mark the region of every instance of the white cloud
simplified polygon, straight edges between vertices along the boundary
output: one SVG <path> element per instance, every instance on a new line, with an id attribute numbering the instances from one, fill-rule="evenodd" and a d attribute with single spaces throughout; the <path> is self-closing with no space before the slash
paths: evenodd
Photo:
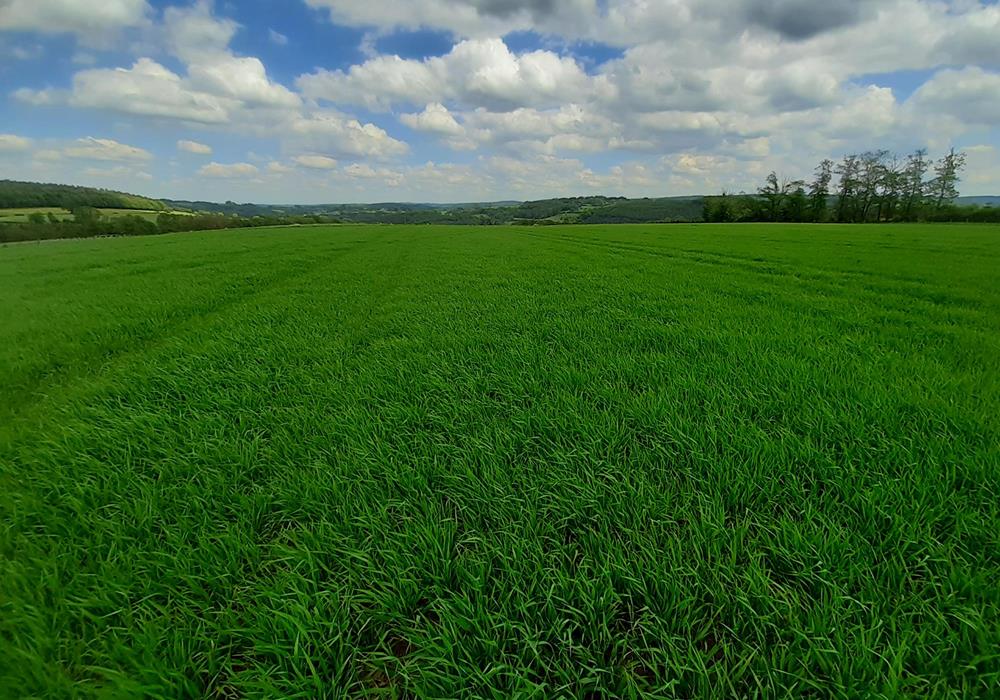
<path id="1" fill-rule="evenodd" d="M 212 155 L 213 150 L 209 145 L 189 140 L 179 140 L 177 143 L 178 150 L 193 154 L 204 155 Z"/>
<path id="2" fill-rule="evenodd" d="M 150 58 L 140 58 L 129 68 L 85 70 L 75 74 L 70 99 L 70 105 L 152 117 L 158 117 L 210 124 L 226 123 L 238 105 L 236 101 L 191 88 L 180 76 Z"/>
<path id="3" fill-rule="evenodd" d="M 13 94 L 21 102 L 37 105 L 67 103 L 72 106 L 147 117 L 162 121 L 175 120 L 202 127 L 226 126 L 228 130 L 250 135 L 278 137 L 293 152 L 324 152 L 339 156 L 385 159 L 408 153 L 408 146 L 377 125 L 361 122 L 339 112 L 305 104 L 299 95 L 269 78 L 264 64 L 256 57 L 235 56 L 228 46 L 240 26 L 229 19 L 216 17 L 211 3 L 203 0 L 187 7 L 168 7 L 163 14 L 164 46 L 185 65 L 183 75 L 148 57 L 139 58 L 128 68 L 82 70 L 74 75 L 70 91 L 22 88 Z"/>
<path id="4" fill-rule="evenodd" d="M 111 139 L 100 139 L 92 137 L 88 137 L 77 140 L 62 151 L 65 156 L 78 159 L 131 162 L 152 160 L 153 156 L 149 151 L 141 148 L 121 143 Z"/>
<path id="5" fill-rule="evenodd" d="M 33 142 L 31 139 L 11 134 L 0 134 L 0 153 L 18 153 L 28 151 L 32 146 Z"/>
<path id="6" fill-rule="evenodd" d="M 962 69 L 947 69 L 938 72 L 915 92 L 909 102 L 909 106 L 921 112 L 948 115 L 966 124 L 983 125 L 993 127 L 1000 127 L 1000 73 L 989 72 L 973 65 Z"/>
<path id="7" fill-rule="evenodd" d="M 447 108 L 440 103 L 432 103 L 427 105 L 423 112 L 414 114 L 404 114 L 400 116 L 400 121 L 413 129 L 424 132 L 450 136 L 456 136 L 464 134 L 464 129 L 455 119 Z"/>
<path id="8" fill-rule="evenodd" d="M 343 175 L 351 179 L 372 180 L 378 180 L 390 187 L 398 187 L 404 180 L 404 174 L 398 171 L 385 168 L 374 168 L 368 164 L 364 163 L 352 163 L 343 169 Z"/>
<path id="9" fill-rule="evenodd" d="M 329 9 L 333 21 L 360 26 L 375 26 L 386 29 L 431 27 L 454 31 L 463 36 L 482 36 L 505 34 L 511 31 L 537 29 L 547 32 L 558 25 L 565 32 L 571 28 L 577 33 L 585 30 L 585 22 L 596 14 L 597 0 L 485 0 L 412 0 L 406 4 L 406 12 L 400 12 L 398 5 L 370 0 L 306 0 L 313 7 Z"/>
<path id="10" fill-rule="evenodd" d="M 791 53 L 824 42 L 845 47 L 844 57 L 850 61 L 851 36 L 888 37 L 893 46 L 877 47 L 873 41 L 870 54 L 889 55 L 894 48 L 910 49 L 895 60 L 908 60 L 925 51 L 946 51 L 979 56 L 988 55 L 996 62 L 995 39 L 1000 13 L 995 5 L 974 0 L 838 0 L 632 0 L 409 0 L 403 13 L 396 4 L 369 0 L 306 0 L 310 6 L 327 9 L 333 22 L 382 30 L 430 28 L 452 31 L 462 38 L 502 36 L 514 31 L 527 30 L 571 40 L 595 40 L 624 48 L 662 40 L 674 44 L 680 51 L 697 45 L 726 54 L 725 47 L 746 40 L 760 44 L 785 44 Z M 920 46 L 893 43 L 897 37 L 921 36 Z M 865 33 L 876 27 L 874 35 Z"/>
<path id="11" fill-rule="evenodd" d="M 183 7 L 177 6 L 168 7 L 163 13 L 163 28 L 166 44 L 171 53 L 187 63 L 196 62 L 204 57 L 227 53 L 229 45 L 240 26 L 234 20 L 215 16 L 212 10 L 212 3 L 208 0 L 199 0 L 192 5 Z"/>
<path id="12" fill-rule="evenodd" d="M 300 150 L 309 150 L 322 151 L 345 156 L 364 156 L 376 158 L 386 158 L 405 154 L 409 147 L 404 143 L 391 137 L 384 129 L 372 124 L 363 124 L 356 120 L 332 111 L 319 111 L 293 117 L 287 125 L 286 136 L 290 143 L 298 146 Z"/>
<path id="13" fill-rule="evenodd" d="M 163 39 L 169 51 L 186 65 L 186 75 L 182 76 L 149 57 L 141 57 L 129 68 L 83 70 L 75 75 L 69 100 L 72 105 L 144 116 L 181 120 L 206 124 L 228 123 L 238 111 L 256 108 L 275 109 L 294 109 L 300 105 L 299 97 L 283 86 L 270 80 L 262 62 L 254 57 L 236 57 L 227 47 L 238 29 L 236 22 L 214 16 L 210 2 L 203 1 L 188 7 L 169 7 L 163 12 Z M 46 94 L 26 92 L 19 96 L 24 101 L 52 101 Z"/>
<path id="14" fill-rule="evenodd" d="M 146 23 L 151 9 L 145 0 L 101 0 L 97 2 L 90 0 L 3 0 L 0 4 L 0 30 L 30 31 L 48 34 L 74 33 L 87 43 L 103 43 L 116 32 L 124 28 L 141 26 Z"/>
<path id="15" fill-rule="evenodd" d="M 203 57 L 199 62 L 188 66 L 188 80 L 193 88 L 209 94 L 237 100 L 248 106 L 283 107 L 294 108 L 300 104 L 300 98 L 285 87 L 269 80 L 262 62 L 256 57 L 236 57 L 225 53 Z"/>
<path id="16" fill-rule="evenodd" d="M 257 167 L 248 163 L 241 163 L 223 164 L 213 162 L 201 167 L 197 172 L 201 177 L 219 178 L 228 179 L 253 177 L 257 175 L 259 171 Z"/>
<path id="17" fill-rule="evenodd" d="M 320 155 L 312 155 L 308 154 L 294 157 L 292 160 L 297 164 L 306 168 L 320 170 L 334 170 L 337 166 L 337 161 L 332 158 Z"/>
<path id="18" fill-rule="evenodd" d="M 460 199 L 480 191 L 507 198 L 513 190 L 526 196 L 606 190 L 636 193 L 750 188 L 770 166 L 791 176 L 807 176 L 818 159 L 879 146 L 904 151 L 923 144 L 937 153 L 955 143 L 1000 144 L 1000 51 L 1000 6 L 978 0 L 496 0 L 412 0 L 401 13 L 397 4 L 372 0 L 306 0 L 335 19 L 363 28 L 366 61 L 337 70 L 316 69 L 287 86 L 275 79 L 261 59 L 236 53 L 232 42 L 244 28 L 219 14 L 227 5 L 197 0 L 165 9 L 131 67 L 79 70 L 70 85 L 33 85 L 10 94 L 24 106 L 67 105 L 152 120 L 146 128 L 177 129 L 174 139 L 195 129 L 266 141 L 284 160 L 248 157 L 260 173 L 224 174 L 252 189 L 261 173 L 276 187 L 306 181 L 303 159 L 320 158 L 343 164 L 318 180 L 374 192 L 384 185 L 415 196 L 436 186 Z M 379 38 L 399 28 L 427 27 L 454 32 L 454 46 L 443 55 L 418 60 L 378 54 Z M 400 125 L 451 149 L 480 151 L 465 164 L 405 165 L 411 147 L 398 138 Z M 36 19 L 52 9 L 54 31 L 88 32 L 59 23 L 86 5 L 80 0 L 39 0 L 29 8 Z M 933 71 L 932 77 L 904 101 L 889 75 L 898 70 Z M 547 49 L 517 53 L 500 38 L 515 30 L 533 30 Z M 575 40 L 604 42 L 623 50 L 605 63 L 589 61 Z M 355 104 L 381 113 L 368 124 L 340 110 Z M 0 0 L 0 28 L 11 23 L 9 7 L 26 6 L 27 0 Z M 67 157 L 64 149 L 47 142 L 35 162 Z M 289 38 L 264 26 L 265 41 L 284 46 Z M 143 25 L 146 9 L 135 19 L 108 22 L 118 28 Z M 210 173 L 237 173 L 241 164 L 205 166 Z M 146 7 L 142 0 L 107 0 L 110 7 Z M 975 177 L 980 184 L 989 171 L 982 150 Z"/>
<path id="19" fill-rule="evenodd" d="M 599 82 L 589 77 L 575 60 L 549 51 L 537 51 L 515 55 L 499 37 L 461 41 L 446 56 L 432 57 L 421 61 L 381 55 L 346 71 L 320 71 L 299 77 L 296 84 L 306 97 L 363 105 L 373 109 L 387 109 L 394 104 L 424 105 L 450 99 L 468 106 L 481 106 L 493 109 L 512 109 L 521 106 L 553 106 L 584 97 L 602 88 Z"/>

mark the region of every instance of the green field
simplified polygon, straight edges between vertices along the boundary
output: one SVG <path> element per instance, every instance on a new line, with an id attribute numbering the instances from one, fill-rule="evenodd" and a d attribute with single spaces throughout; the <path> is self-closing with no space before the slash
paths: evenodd
<path id="1" fill-rule="evenodd" d="M 997 697 L 1000 664 L 1000 228 L 984 226 L 647 225 L 556 227 L 307 227 L 9 245 L 0 253 L 0 697 L 395 697 L 442 698 Z"/>

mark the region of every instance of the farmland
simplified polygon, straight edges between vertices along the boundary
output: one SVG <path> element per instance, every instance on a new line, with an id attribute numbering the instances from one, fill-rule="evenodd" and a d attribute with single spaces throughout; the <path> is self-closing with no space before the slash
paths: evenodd
<path id="1" fill-rule="evenodd" d="M 0 246 L 0 611 L 0 697 L 787 697 L 986 697 L 1000 683 L 1000 229 L 973 225 L 747 225 L 480 227 L 337 226 L 262 229 Z"/>
<path id="2" fill-rule="evenodd" d="M 38 213 L 47 216 L 51 214 L 55 216 L 60 220 L 73 220 L 73 215 L 69 210 L 56 207 L 39 207 L 35 208 L 20 208 L 0 209 L 0 223 L 27 223 L 31 214 Z M 137 216 L 154 222 L 160 214 L 166 213 L 160 210 L 97 208 L 96 212 L 99 216 L 110 219 L 125 216 Z M 172 211 L 167 213 L 178 215 L 190 215 L 190 213 Z"/>

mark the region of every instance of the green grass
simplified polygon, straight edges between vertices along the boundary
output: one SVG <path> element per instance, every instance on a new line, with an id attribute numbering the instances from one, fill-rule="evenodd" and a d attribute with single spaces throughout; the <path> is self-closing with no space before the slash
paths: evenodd
<path id="1" fill-rule="evenodd" d="M 677 226 L 569 228 L 313 227 L 11 245 L 0 253 L 0 697 L 575 697 L 915 697 L 995 697 L 1000 675 L 1000 228 L 971 226 Z"/>

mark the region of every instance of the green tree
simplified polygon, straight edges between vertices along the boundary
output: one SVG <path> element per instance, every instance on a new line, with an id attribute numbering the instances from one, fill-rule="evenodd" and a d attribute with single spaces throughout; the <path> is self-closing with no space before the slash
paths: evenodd
<path id="1" fill-rule="evenodd" d="M 841 222 L 851 221 L 856 218 L 857 202 L 857 195 L 859 187 L 859 160 L 857 155 L 848 155 L 836 166 L 835 171 L 839 178 L 838 194 L 836 216 L 837 220 Z"/>
<path id="2" fill-rule="evenodd" d="M 826 220 L 827 216 L 828 201 L 830 194 L 830 188 L 832 180 L 834 163 L 829 159 L 825 159 L 816 167 L 814 180 L 810 183 L 809 194 L 809 211 L 813 221 L 821 222 Z"/>
<path id="3" fill-rule="evenodd" d="M 795 181 L 790 184 L 791 191 L 786 194 L 783 213 L 783 220 L 791 222 L 798 222 L 807 221 L 810 217 L 810 204 L 802 181 Z"/>
<path id="4" fill-rule="evenodd" d="M 927 185 L 925 181 L 927 172 L 931 164 L 927 157 L 927 150 L 922 148 L 915 151 L 908 156 L 902 175 L 902 218 L 909 221 L 917 219 L 924 202 L 924 198 Z"/>
<path id="5" fill-rule="evenodd" d="M 935 207 L 938 211 L 958 197 L 957 185 L 960 180 L 960 172 L 964 168 L 966 160 L 965 154 L 961 152 L 956 152 L 953 147 L 938 163 L 935 168 L 935 177 L 930 184 L 930 190 L 932 198 L 935 203 Z"/>
<path id="6" fill-rule="evenodd" d="M 88 206 L 79 206 L 71 210 L 76 223 L 85 225 L 97 223 L 101 217 L 100 213 L 96 208 Z"/>

